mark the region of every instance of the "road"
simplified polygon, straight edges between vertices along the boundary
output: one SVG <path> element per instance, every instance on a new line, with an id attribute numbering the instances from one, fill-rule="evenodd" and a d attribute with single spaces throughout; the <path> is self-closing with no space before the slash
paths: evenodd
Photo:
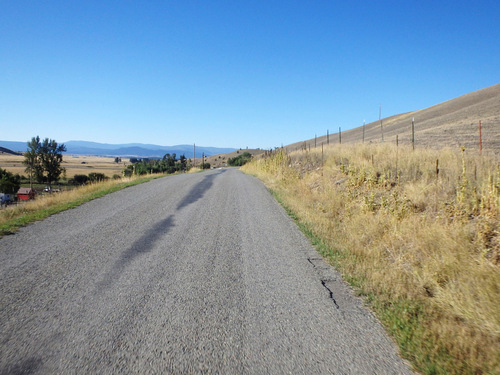
<path id="1" fill-rule="evenodd" d="M 395 346 L 372 315 L 352 293 L 335 270 L 325 264 L 296 226 L 258 180 L 234 168 L 166 177 L 120 191 L 30 225 L 0 240 L 0 374 L 59 373 L 125 373 L 318 374 L 410 374 L 409 368 L 397 355 Z"/>

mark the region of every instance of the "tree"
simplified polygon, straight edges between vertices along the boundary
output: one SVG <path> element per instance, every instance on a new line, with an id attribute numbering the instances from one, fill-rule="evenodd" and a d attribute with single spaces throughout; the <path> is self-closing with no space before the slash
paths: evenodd
<path id="1" fill-rule="evenodd" d="M 42 161 L 40 155 L 40 151 L 41 145 L 39 136 L 33 138 L 28 144 L 28 151 L 24 155 L 26 159 L 22 162 L 27 166 L 25 170 L 29 175 L 31 184 L 33 176 L 39 182 L 43 182 L 44 177 L 43 174 L 43 170 Z"/>
<path id="2" fill-rule="evenodd" d="M 7 194 L 14 194 L 19 190 L 20 186 L 21 177 L 17 174 L 11 174 L 13 173 L 7 171 L 0 168 L 0 192 Z"/>
<path id="3" fill-rule="evenodd" d="M 89 179 L 87 175 L 79 174 L 75 174 L 77 175 L 74 175 L 73 179 L 71 182 L 75 185 L 83 185 L 87 183 L 88 179 Z"/>
<path id="4" fill-rule="evenodd" d="M 88 174 L 88 181 L 93 182 L 99 182 L 104 181 L 108 178 L 102 173 L 93 172 Z"/>
<path id="5" fill-rule="evenodd" d="M 252 159 L 252 155 L 248 152 L 244 152 L 244 153 L 236 157 L 228 159 L 228 164 L 231 166 L 241 166 L 245 164 L 251 160 Z"/>
<path id="6" fill-rule="evenodd" d="M 53 182 L 57 182 L 65 169 L 61 167 L 62 159 L 62 153 L 66 151 L 66 146 L 63 144 L 58 145 L 56 141 L 51 139 L 45 138 L 41 143 L 39 136 L 33 138 L 28 144 L 28 150 L 25 154 L 24 164 L 27 165 L 26 172 L 30 173 L 30 177 L 34 175 L 36 179 L 39 183 L 46 183 L 50 186 Z"/>
<path id="7" fill-rule="evenodd" d="M 187 168 L 187 160 L 184 154 L 182 155 L 181 155 L 179 160 L 180 168 L 181 171 L 185 171 Z"/>
<path id="8" fill-rule="evenodd" d="M 210 169 L 211 165 L 210 163 L 206 162 L 204 164 L 203 162 L 200 166 L 201 169 Z"/>

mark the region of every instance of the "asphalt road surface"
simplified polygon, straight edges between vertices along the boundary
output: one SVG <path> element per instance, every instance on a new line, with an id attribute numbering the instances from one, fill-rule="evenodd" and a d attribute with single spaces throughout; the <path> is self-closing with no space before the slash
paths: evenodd
<path id="1" fill-rule="evenodd" d="M 195 373 L 248 374 L 403 374 L 411 372 L 377 321 L 352 294 L 336 271 L 326 265 L 287 215 L 258 180 L 235 169 L 167 177 L 117 192 L 23 228 L 15 234 L 0 239 L 0 374 L 56 373 L 102 373 L 174 374 Z"/>

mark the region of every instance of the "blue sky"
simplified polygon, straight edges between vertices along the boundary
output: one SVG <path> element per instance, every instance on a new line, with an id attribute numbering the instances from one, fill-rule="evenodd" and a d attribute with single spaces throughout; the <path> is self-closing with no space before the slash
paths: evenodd
<path id="1" fill-rule="evenodd" d="M 486 1 L 166 1 L 55 1 L 0 0 L 0 140 L 27 141 L 34 135 L 59 141 L 82 140 L 110 143 L 196 144 L 204 146 L 266 148 L 280 146 L 325 134 L 349 129 L 378 119 L 380 104 L 383 117 L 427 107 L 500 82 L 500 1 Z"/>

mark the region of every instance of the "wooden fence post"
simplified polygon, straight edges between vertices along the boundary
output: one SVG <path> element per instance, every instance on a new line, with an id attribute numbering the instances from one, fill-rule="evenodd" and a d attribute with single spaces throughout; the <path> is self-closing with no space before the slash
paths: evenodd
<path id="1" fill-rule="evenodd" d="M 481 120 L 479 120 L 479 142 L 480 152 L 482 155 L 482 139 L 481 124 Z"/>
<path id="2" fill-rule="evenodd" d="M 412 148 L 414 152 L 415 149 L 415 144 L 414 127 L 414 116 L 412 119 L 411 131 L 412 133 L 411 141 L 412 139 Z"/>

